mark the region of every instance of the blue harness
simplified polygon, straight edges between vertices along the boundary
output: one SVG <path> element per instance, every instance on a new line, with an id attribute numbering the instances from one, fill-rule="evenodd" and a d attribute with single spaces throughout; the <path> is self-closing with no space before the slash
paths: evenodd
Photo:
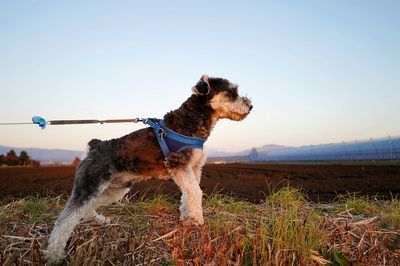
<path id="1" fill-rule="evenodd" d="M 194 148 L 203 149 L 203 145 L 206 140 L 198 138 L 186 136 L 178 133 L 166 127 L 163 119 L 148 118 L 142 122 L 146 124 L 153 128 L 156 137 L 162 151 L 166 158 L 171 152 L 177 152 L 181 151 L 185 149 Z"/>

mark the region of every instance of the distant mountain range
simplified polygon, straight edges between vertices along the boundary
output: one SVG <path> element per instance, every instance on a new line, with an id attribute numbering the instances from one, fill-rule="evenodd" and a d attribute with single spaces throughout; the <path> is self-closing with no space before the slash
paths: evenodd
<path id="1" fill-rule="evenodd" d="M 42 163 L 46 164 L 51 163 L 69 163 L 73 161 L 75 157 L 81 157 L 84 153 L 84 151 L 80 151 L 60 149 L 53 149 L 31 148 L 24 148 L 14 147 L 0 146 L 0 154 L 5 154 L 12 149 L 19 155 L 22 150 L 26 151 L 33 160 L 38 160 Z"/>
<path id="2" fill-rule="evenodd" d="M 230 152 L 220 151 L 216 149 L 208 149 L 208 156 L 211 157 L 220 157 L 239 156 L 245 156 L 249 155 L 252 150 L 253 149 L 248 149 L 236 152 Z M 272 144 L 268 144 L 260 147 L 256 147 L 257 152 L 267 152 L 271 151 L 276 150 L 291 148 L 291 147 L 279 145 Z"/>
<path id="3" fill-rule="evenodd" d="M 259 153 L 266 153 L 272 151 L 281 150 L 291 148 L 291 147 L 279 145 L 272 144 L 268 144 L 260 147 L 256 147 L 251 149 L 244 150 L 236 152 L 230 152 L 220 151 L 216 149 L 208 149 L 208 155 L 207 162 L 224 161 L 242 161 L 249 160 L 249 156 L 253 150 L 254 149 Z"/>

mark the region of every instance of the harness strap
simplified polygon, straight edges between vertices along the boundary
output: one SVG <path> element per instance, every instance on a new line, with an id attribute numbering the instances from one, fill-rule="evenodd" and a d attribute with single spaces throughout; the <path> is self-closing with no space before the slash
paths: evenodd
<path id="1" fill-rule="evenodd" d="M 148 118 L 150 119 L 146 119 L 143 123 L 148 125 L 153 128 L 155 135 L 162 151 L 165 157 L 166 157 L 169 155 L 170 151 L 168 146 L 165 140 L 166 133 L 165 131 L 158 122 L 158 119 L 152 119 Z"/>
<path id="2" fill-rule="evenodd" d="M 199 146 L 203 146 L 205 140 L 203 139 L 193 137 L 189 137 L 185 135 L 180 134 L 166 127 L 165 124 L 164 120 L 160 120 L 159 123 L 164 130 L 168 133 L 167 136 L 168 138 L 188 145 Z"/>
<path id="3" fill-rule="evenodd" d="M 162 151 L 166 158 L 171 152 L 181 151 L 185 149 L 192 148 L 197 148 L 202 149 L 205 141 L 204 139 L 186 136 L 178 133 L 166 127 L 164 121 L 160 119 L 150 118 L 142 122 L 148 125 L 153 128 L 156 137 Z"/>

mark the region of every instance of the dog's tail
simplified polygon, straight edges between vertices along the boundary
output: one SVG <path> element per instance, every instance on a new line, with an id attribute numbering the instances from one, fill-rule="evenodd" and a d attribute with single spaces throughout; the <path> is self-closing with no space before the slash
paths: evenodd
<path id="1" fill-rule="evenodd" d="M 97 139 L 93 139 L 88 142 L 89 150 L 97 146 L 97 144 L 101 142 L 101 140 Z"/>

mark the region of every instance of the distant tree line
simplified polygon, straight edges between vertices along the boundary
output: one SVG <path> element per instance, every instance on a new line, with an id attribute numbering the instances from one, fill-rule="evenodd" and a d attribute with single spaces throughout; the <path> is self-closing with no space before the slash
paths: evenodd
<path id="1" fill-rule="evenodd" d="M 40 162 L 35 160 L 32 160 L 26 151 L 21 151 L 19 157 L 14 150 L 10 150 L 10 151 L 5 154 L 7 155 L 0 154 L 0 165 L 15 166 L 40 166 Z"/>

